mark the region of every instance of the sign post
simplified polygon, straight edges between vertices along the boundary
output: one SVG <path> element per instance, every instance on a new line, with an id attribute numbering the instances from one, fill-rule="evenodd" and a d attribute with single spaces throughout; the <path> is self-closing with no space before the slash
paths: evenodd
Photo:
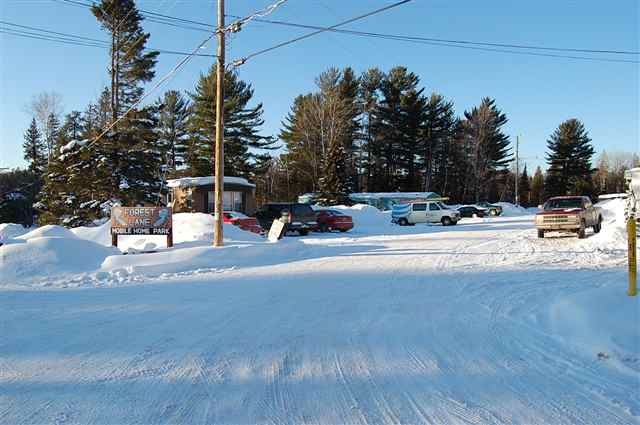
<path id="1" fill-rule="evenodd" d="M 112 207 L 111 212 L 111 224 L 112 246 L 118 246 L 118 235 L 162 235 L 167 237 L 167 247 L 173 247 L 172 218 L 172 209 L 168 207 Z"/>
<path id="2" fill-rule="evenodd" d="M 636 246 L 636 222 L 634 217 L 629 217 L 627 223 L 628 249 L 628 275 L 629 280 L 628 285 L 628 296 L 636 296 L 638 292 L 637 289 L 637 269 Z"/>

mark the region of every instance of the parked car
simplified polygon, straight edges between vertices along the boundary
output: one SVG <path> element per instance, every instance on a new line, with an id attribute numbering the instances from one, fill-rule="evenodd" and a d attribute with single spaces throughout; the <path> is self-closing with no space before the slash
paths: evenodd
<path id="1" fill-rule="evenodd" d="M 261 227 L 268 231 L 275 219 L 279 219 L 284 222 L 286 231 L 294 231 L 303 236 L 316 229 L 317 227 L 316 215 L 310 205 L 299 203 L 268 203 L 260 207 L 256 213 L 256 217 Z"/>
<path id="2" fill-rule="evenodd" d="M 586 238 L 586 227 L 593 227 L 594 232 L 598 233 L 601 229 L 603 219 L 601 209 L 593 205 L 589 197 L 582 196 L 563 196 L 549 198 L 541 208 L 543 210 L 536 214 L 535 219 L 535 223 L 538 233 L 538 238 L 544 238 L 545 232 L 552 231 L 572 232 L 577 234 L 579 238 Z"/>
<path id="3" fill-rule="evenodd" d="M 322 232 L 329 232 L 335 230 L 342 232 L 346 232 L 354 227 L 352 217 L 341 212 L 341 211 L 333 209 L 322 209 L 320 210 L 316 210 L 316 220 L 318 224 L 318 230 Z"/>
<path id="4" fill-rule="evenodd" d="M 223 222 L 231 224 L 238 226 L 240 229 L 252 232 L 258 234 L 264 234 L 264 230 L 259 224 L 256 218 L 249 217 L 239 212 L 233 211 L 224 211 L 223 214 Z"/>
<path id="5" fill-rule="evenodd" d="M 485 217 L 488 211 L 486 209 L 470 206 L 462 206 L 457 209 L 461 217 L 465 218 L 469 218 L 471 217 L 476 218 L 480 218 Z"/>
<path id="6" fill-rule="evenodd" d="M 474 204 L 476 207 L 481 208 L 487 210 L 490 216 L 498 216 L 502 214 L 503 210 L 501 206 L 493 204 L 491 204 L 485 201 Z"/>
<path id="7" fill-rule="evenodd" d="M 393 206 L 392 213 L 392 222 L 403 226 L 408 225 L 413 225 L 417 223 L 442 223 L 443 226 L 457 224 L 460 218 L 460 213 L 456 210 L 450 208 L 438 201 L 430 201 L 428 202 L 414 202 L 406 204 L 398 204 Z"/>

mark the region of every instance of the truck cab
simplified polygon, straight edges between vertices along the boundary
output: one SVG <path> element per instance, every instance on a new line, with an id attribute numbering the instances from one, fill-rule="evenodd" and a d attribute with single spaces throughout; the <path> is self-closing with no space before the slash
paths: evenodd
<path id="1" fill-rule="evenodd" d="M 413 202 L 406 204 L 393 205 L 392 214 L 392 222 L 401 225 L 413 225 L 421 223 L 441 223 L 444 225 L 456 225 L 460 218 L 460 212 L 449 208 L 445 205 L 438 201 L 422 201 L 420 202 Z"/>

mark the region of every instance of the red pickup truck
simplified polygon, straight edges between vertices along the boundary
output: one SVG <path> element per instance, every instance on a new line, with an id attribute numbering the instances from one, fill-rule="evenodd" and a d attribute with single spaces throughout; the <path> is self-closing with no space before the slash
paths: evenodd
<path id="1" fill-rule="evenodd" d="M 602 213 L 600 208 L 593 205 L 590 199 L 585 196 L 561 196 L 550 198 L 542 207 L 542 211 L 536 214 L 535 223 L 538 233 L 538 238 L 544 238 L 545 232 L 555 231 L 576 233 L 579 238 L 586 238 L 586 227 L 592 227 L 596 234 L 601 230 L 602 222 Z"/>

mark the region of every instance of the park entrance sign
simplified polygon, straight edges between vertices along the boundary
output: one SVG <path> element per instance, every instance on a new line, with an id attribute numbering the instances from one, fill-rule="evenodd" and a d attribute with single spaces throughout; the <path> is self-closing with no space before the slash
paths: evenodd
<path id="1" fill-rule="evenodd" d="M 173 246 L 172 223 L 172 210 L 168 207 L 122 207 L 118 206 L 111 209 L 111 225 L 112 245 L 117 247 L 117 239 L 119 235 L 163 235 L 167 237 L 167 247 Z"/>

